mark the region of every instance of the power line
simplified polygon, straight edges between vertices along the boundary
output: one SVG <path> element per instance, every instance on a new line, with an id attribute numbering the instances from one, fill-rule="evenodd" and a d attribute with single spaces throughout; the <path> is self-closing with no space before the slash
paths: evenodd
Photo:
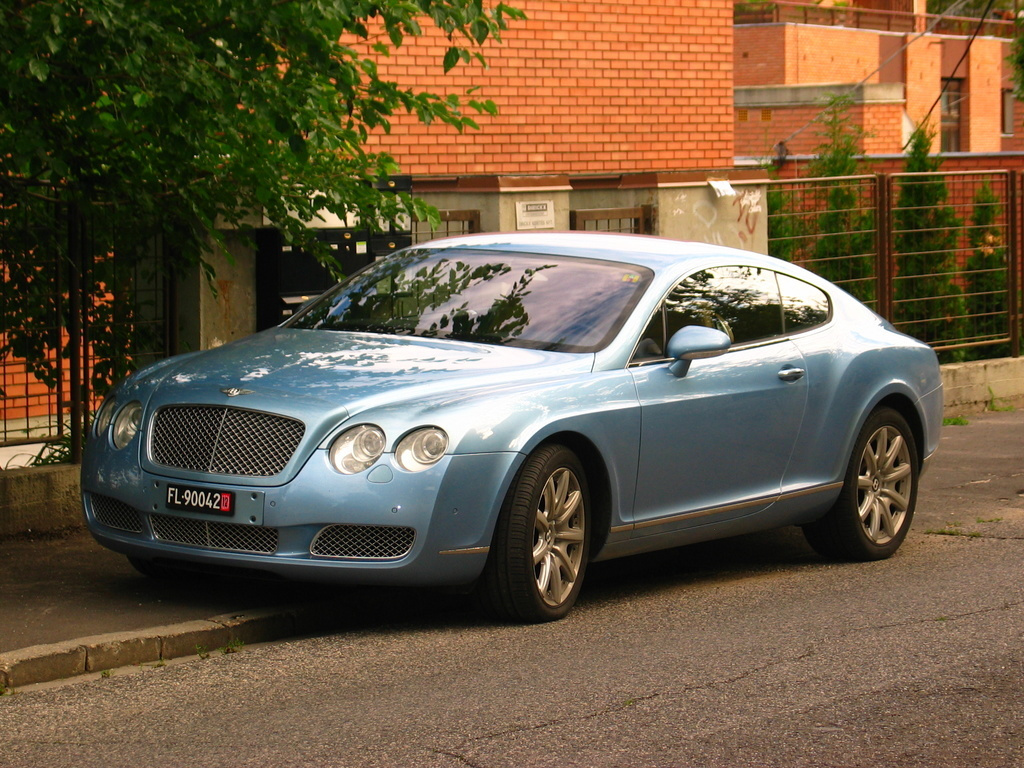
<path id="1" fill-rule="evenodd" d="M 953 69 L 951 78 L 944 79 L 939 95 L 933 103 L 924 117 L 921 121 L 919 125 L 925 125 L 948 88 L 952 80 L 956 75 L 959 68 L 966 58 L 974 41 L 982 28 L 986 17 L 994 4 L 995 0 L 989 0 L 978 21 L 978 23 L 969 39 L 962 55 Z M 909 144 L 908 140 L 908 144 L 903 147 L 904 150 Z"/>
<path id="2" fill-rule="evenodd" d="M 850 87 L 850 94 L 866 83 L 894 59 L 901 54 L 911 45 L 925 35 L 930 34 L 937 24 L 946 17 L 954 15 L 968 0 L 958 0 L 940 14 L 936 15 L 927 28 L 909 40 L 886 59 L 874 70 L 857 83 Z M 783 157 L 787 154 L 785 146 L 812 125 L 817 122 L 819 117 L 827 110 L 823 109 L 808 122 L 785 139 L 781 140 L 776 146 L 776 151 Z M 989 0 L 989 4 L 982 16 L 981 22 L 987 14 L 994 0 Z M 981 28 L 980 22 L 978 27 L 971 39 L 971 43 Z"/>

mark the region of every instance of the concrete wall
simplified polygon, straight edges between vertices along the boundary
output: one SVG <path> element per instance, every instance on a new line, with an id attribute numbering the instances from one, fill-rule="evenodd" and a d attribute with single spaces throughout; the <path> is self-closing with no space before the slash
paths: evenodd
<path id="1" fill-rule="evenodd" d="M 27 533 L 44 533 L 83 524 L 79 496 L 79 466 L 58 466 L 0 471 L 0 548 L 3 537 Z M 943 366 L 942 373 L 945 390 L 945 413 L 947 417 L 969 415 L 993 408 L 1024 407 L 1024 358 L 1012 359 L 1008 358 Z"/>
<path id="2" fill-rule="evenodd" d="M 198 267 L 193 269 L 180 280 L 178 286 L 179 316 L 179 346 L 181 352 L 212 348 L 253 333 L 256 329 L 256 305 L 255 258 L 252 244 L 240 234 L 227 232 L 224 247 L 206 256 L 215 274 L 209 280 Z"/>
<path id="3" fill-rule="evenodd" d="M 83 525 L 79 485 L 80 467 L 76 465 L 57 465 L 44 467 L 15 469 L 0 472 L 0 537 L 28 533 L 44 533 L 70 527 L 79 527 Z"/>
<path id="4" fill-rule="evenodd" d="M 441 210 L 475 209 L 480 211 L 482 231 L 514 231 L 534 228 L 523 221 L 519 207 L 522 203 L 549 203 L 551 208 L 550 226 L 539 227 L 554 231 L 569 230 L 570 211 L 579 210 L 650 206 L 654 216 L 653 234 L 675 239 L 712 243 L 767 253 L 767 223 L 765 203 L 767 176 L 763 171 L 713 171 L 640 173 L 602 176 L 464 177 L 432 182 L 414 180 L 413 193 Z"/>

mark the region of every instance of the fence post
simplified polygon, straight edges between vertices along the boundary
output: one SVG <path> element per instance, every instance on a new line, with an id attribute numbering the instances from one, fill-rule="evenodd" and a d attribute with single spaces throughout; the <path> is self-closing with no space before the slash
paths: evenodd
<path id="1" fill-rule="evenodd" d="M 893 279 L 895 271 L 893 262 L 892 245 L 891 190 L 891 177 L 887 174 L 876 174 L 876 246 L 877 268 L 877 313 L 891 322 L 893 321 Z"/>
<path id="2" fill-rule="evenodd" d="M 1008 289 L 1007 305 L 1009 317 L 1010 355 L 1015 358 L 1020 356 L 1020 343 L 1022 320 L 1020 313 L 1019 295 L 1021 274 L 1020 231 L 1022 224 L 1022 215 L 1020 207 L 1020 170 L 1010 170 L 1008 196 L 1009 218 L 1009 229 L 1007 263 L 1008 270 L 1007 291 Z"/>
<path id="3" fill-rule="evenodd" d="M 82 350 L 82 294 L 83 224 L 80 210 L 77 202 L 70 202 L 67 209 L 67 249 L 69 276 L 68 282 L 69 314 L 67 323 L 70 365 L 70 412 L 71 416 L 70 435 L 71 461 L 80 464 L 82 456 L 84 409 Z"/>

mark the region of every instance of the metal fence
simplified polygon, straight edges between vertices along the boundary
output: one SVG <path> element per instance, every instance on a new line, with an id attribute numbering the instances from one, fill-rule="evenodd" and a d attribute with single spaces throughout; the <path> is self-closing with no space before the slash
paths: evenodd
<path id="1" fill-rule="evenodd" d="M 576 230 L 639 234 L 649 234 L 653 232 L 653 207 L 649 205 L 624 208 L 577 209 L 570 210 L 570 230 Z"/>
<path id="2" fill-rule="evenodd" d="M 769 253 L 798 263 L 844 287 L 903 331 L 932 345 L 946 362 L 1019 354 L 1021 329 L 1020 302 L 1020 175 L 1015 171 L 982 171 L 954 173 L 910 173 L 779 181 L 769 184 Z"/>
<path id="3" fill-rule="evenodd" d="M 1021 176 L 1016 170 L 956 173 L 871 175 L 770 182 L 768 189 L 769 253 L 804 266 L 839 284 L 904 331 L 929 343 L 947 361 L 1019 355 L 1021 330 Z M 107 387 L 132 369 L 177 351 L 175 282 L 166 277 L 164 244 L 158 237 L 121 248 L 116 214 L 89 217 L 44 195 L 30 201 L 0 197 L 5 225 L 0 229 L 0 446 L 61 440 L 70 459 L 77 460 L 89 411 L 95 408 Z M 625 209 L 581 209 L 572 212 L 572 228 L 644 233 L 656 231 L 654 208 L 645 206 Z M 437 232 L 417 226 L 412 240 L 480 230 L 479 211 L 447 211 Z"/>
<path id="4" fill-rule="evenodd" d="M 0 446 L 58 444 L 62 456 L 78 461 L 86 422 L 110 385 L 128 372 L 176 351 L 174 283 L 165 276 L 162 238 L 156 237 L 120 250 L 116 244 L 125 239 L 116 212 L 85 216 L 78 208 L 51 198 L 47 190 L 34 190 L 32 195 L 0 195 L 3 218 L 0 242 Z"/>
<path id="5" fill-rule="evenodd" d="M 479 233 L 480 227 L 481 213 L 477 208 L 467 210 L 439 210 L 440 226 L 436 228 L 431 227 L 430 222 L 417 220 L 412 222 L 412 240 L 414 244 L 425 242 L 433 239 Z"/>

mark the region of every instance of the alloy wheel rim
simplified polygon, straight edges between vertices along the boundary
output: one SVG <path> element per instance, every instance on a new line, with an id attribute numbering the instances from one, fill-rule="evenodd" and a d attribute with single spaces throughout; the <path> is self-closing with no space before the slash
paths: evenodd
<path id="1" fill-rule="evenodd" d="M 568 468 L 559 468 L 547 479 L 539 500 L 535 518 L 535 531 L 533 551 L 533 562 L 537 589 L 545 604 L 554 607 L 561 605 L 569 596 L 578 578 L 582 561 L 585 536 L 585 519 L 583 498 L 578 477 Z"/>
<path id="2" fill-rule="evenodd" d="M 897 536 L 906 522 L 910 504 L 913 480 L 909 446 L 900 431 L 890 426 L 883 426 L 874 433 L 866 444 L 862 455 L 858 477 L 858 510 L 862 526 L 869 540 L 876 545 L 885 545 Z"/>

